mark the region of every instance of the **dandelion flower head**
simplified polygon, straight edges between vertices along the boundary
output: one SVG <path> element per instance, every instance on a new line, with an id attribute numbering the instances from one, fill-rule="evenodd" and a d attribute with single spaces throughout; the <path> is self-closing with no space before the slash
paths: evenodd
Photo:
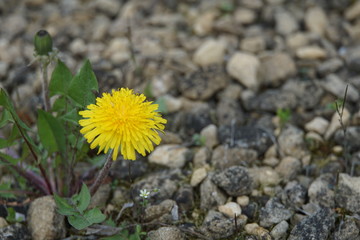
<path id="1" fill-rule="evenodd" d="M 86 110 L 78 112 L 84 119 L 78 120 L 81 127 L 80 131 L 90 144 L 91 150 L 99 146 L 98 155 L 102 150 L 106 154 L 109 149 L 113 149 L 112 158 L 116 161 L 119 150 L 125 159 L 136 160 L 136 151 L 145 157 L 146 153 L 154 150 L 153 143 L 157 145 L 160 143 L 161 139 L 158 132 L 163 130 L 167 121 L 157 111 L 158 105 L 146 100 L 146 97 L 142 94 L 134 94 L 132 89 L 122 88 L 109 93 L 103 93 L 102 97 L 98 97 L 95 104 L 88 105 Z"/>

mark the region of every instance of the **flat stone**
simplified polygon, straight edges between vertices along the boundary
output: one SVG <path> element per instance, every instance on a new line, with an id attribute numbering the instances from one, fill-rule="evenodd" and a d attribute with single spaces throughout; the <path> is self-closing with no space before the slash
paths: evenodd
<path id="1" fill-rule="evenodd" d="M 205 146 L 209 148 L 209 149 L 213 149 L 219 143 L 217 135 L 217 126 L 213 124 L 211 124 L 201 130 L 200 134 L 204 139 L 205 137 Z"/>
<path id="2" fill-rule="evenodd" d="M 286 235 L 289 228 L 289 225 L 287 221 L 284 220 L 282 221 L 273 227 L 270 233 L 271 237 L 275 240 L 277 240 L 284 239 Z"/>
<path id="3" fill-rule="evenodd" d="M 345 93 L 346 87 L 347 85 L 348 87 L 347 93 L 347 97 L 346 99 L 350 101 L 355 102 L 359 100 L 359 93 L 357 89 L 353 86 L 343 81 L 338 75 L 334 74 L 330 74 L 326 77 L 326 81 L 321 86 L 327 91 L 333 94 L 337 97 L 339 98 L 343 98 Z"/>
<path id="4" fill-rule="evenodd" d="M 147 237 L 150 240 L 172 240 L 170 239 L 184 240 L 186 239 L 185 236 L 181 231 L 181 230 L 176 227 L 162 227 L 158 229 L 148 232 Z"/>
<path id="5" fill-rule="evenodd" d="M 307 10 L 304 18 L 305 24 L 308 30 L 321 36 L 323 36 L 325 32 L 326 28 L 328 24 L 328 20 L 326 14 L 322 8 L 315 6 L 316 7 L 312 7 Z"/>
<path id="6" fill-rule="evenodd" d="M 356 2 L 355 0 L 354 4 L 353 4 L 346 9 L 345 15 L 346 19 L 351 20 L 352 20 L 358 17 L 359 15 L 360 17 L 360 2 Z"/>
<path id="7" fill-rule="evenodd" d="M 346 134 L 346 138 L 344 138 L 344 133 L 343 129 L 339 129 L 335 132 L 334 139 L 337 144 L 342 145 L 346 144 L 347 145 L 347 149 L 351 154 L 360 150 L 360 141 L 359 143 L 360 135 L 360 127 L 358 126 L 349 126 L 351 127 L 347 127 Z"/>
<path id="8" fill-rule="evenodd" d="M 323 59 L 327 57 L 327 54 L 325 50 L 324 49 L 317 46 L 303 46 L 305 47 L 301 47 L 296 50 L 296 56 L 301 59 L 310 60 L 312 60 Z"/>
<path id="9" fill-rule="evenodd" d="M 282 193 L 281 194 L 281 202 L 287 206 L 301 207 L 306 202 L 307 198 L 307 192 L 308 194 L 307 188 L 300 184 L 295 181 L 292 181 L 287 183 Z"/>
<path id="10" fill-rule="evenodd" d="M 177 211 L 178 207 L 175 201 L 168 199 L 167 199 L 156 205 L 153 205 L 149 206 L 145 209 L 144 216 L 143 216 L 145 221 L 148 222 L 156 222 L 169 223 L 178 220 L 173 218 L 173 213 L 171 213 L 175 210 Z"/>
<path id="11" fill-rule="evenodd" d="M 194 193 L 193 189 L 190 185 L 186 184 L 179 188 L 175 194 L 174 199 L 178 205 L 179 207 L 179 212 L 187 211 L 191 211 L 194 207 Z"/>
<path id="12" fill-rule="evenodd" d="M 304 139 L 304 134 L 303 130 L 291 125 L 286 125 L 284 129 L 282 130 L 278 139 L 279 146 L 285 155 L 294 157 L 300 159 L 306 155 L 308 151 L 307 150 Z"/>
<path id="13" fill-rule="evenodd" d="M 256 19 L 256 15 L 255 11 L 251 10 L 252 9 L 242 8 L 238 8 L 234 13 L 234 20 L 237 22 L 241 24 L 249 24 L 255 21 Z"/>
<path id="14" fill-rule="evenodd" d="M 281 180 L 279 175 L 275 170 L 270 167 L 254 167 L 249 169 L 250 174 L 254 180 L 254 182 L 259 184 L 261 186 L 275 186 L 279 184 Z"/>
<path id="15" fill-rule="evenodd" d="M 291 13 L 283 9 L 278 9 L 275 13 L 274 17 L 275 19 L 275 28 L 277 32 L 278 33 L 282 35 L 287 35 L 298 30 L 299 27 L 296 19 Z"/>
<path id="16" fill-rule="evenodd" d="M 243 51 L 254 53 L 257 53 L 263 51 L 266 47 L 266 43 L 265 39 L 261 36 L 256 36 L 252 37 L 243 38 L 240 44 L 240 49 Z"/>
<path id="17" fill-rule="evenodd" d="M 256 223 L 248 223 L 250 224 L 246 224 L 244 228 L 247 234 L 253 235 L 256 236 L 261 239 L 266 240 L 272 240 L 272 239 L 270 235 L 268 230 L 260 226 Z"/>
<path id="18" fill-rule="evenodd" d="M 342 240 L 359 239 L 360 235 L 360 231 L 359 228 L 356 223 L 356 220 L 355 220 L 350 217 L 346 218 L 345 219 L 345 220 L 341 222 L 340 226 L 336 230 L 334 235 L 335 239 L 340 240 Z"/>
<path id="19" fill-rule="evenodd" d="M 194 187 L 201 183 L 206 177 L 207 175 L 207 171 L 205 167 L 201 167 L 203 168 L 199 168 L 195 170 L 194 171 L 191 178 L 190 183 L 190 185 Z"/>

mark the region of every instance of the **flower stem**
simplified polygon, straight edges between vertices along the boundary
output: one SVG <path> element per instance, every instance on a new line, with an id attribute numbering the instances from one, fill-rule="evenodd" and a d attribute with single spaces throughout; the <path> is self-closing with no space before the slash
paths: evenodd
<path id="1" fill-rule="evenodd" d="M 96 179 L 92 186 L 91 185 L 90 192 L 92 196 L 93 196 L 96 192 L 108 174 L 113 161 L 112 158 L 112 151 L 114 150 L 111 150 L 108 154 L 106 158 L 106 161 L 104 165 Z"/>
<path id="2" fill-rule="evenodd" d="M 45 110 L 47 112 L 51 111 L 50 110 L 50 100 L 49 96 L 48 79 L 48 73 L 47 69 L 48 65 L 49 65 L 47 61 L 46 62 L 44 61 L 41 65 L 41 70 L 43 74 L 42 89 L 44 102 Z"/>

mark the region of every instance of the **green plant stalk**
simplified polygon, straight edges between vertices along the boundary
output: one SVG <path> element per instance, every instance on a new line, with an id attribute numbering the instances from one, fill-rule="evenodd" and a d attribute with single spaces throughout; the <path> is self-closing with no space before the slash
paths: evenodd
<path id="1" fill-rule="evenodd" d="M 47 68 L 49 64 L 49 62 L 48 60 L 44 60 L 41 65 L 41 70 L 43 75 L 42 88 L 43 97 L 44 101 L 45 111 L 49 112 L 51 108 L 49 95 L 48 78 L 48 73 Z"/>
<path id="2" fill-rule="evenodd" d="M 96 192 L 108 174 L 113 161 L 112 158 L 112 154 L 113 150 L 112 150 L 107 154 L 106 159 L 106 161 L 104 165 L 96 179 L 92 186 L 91 185 L 90 192 L 91 196 L 93 196 Z"/>

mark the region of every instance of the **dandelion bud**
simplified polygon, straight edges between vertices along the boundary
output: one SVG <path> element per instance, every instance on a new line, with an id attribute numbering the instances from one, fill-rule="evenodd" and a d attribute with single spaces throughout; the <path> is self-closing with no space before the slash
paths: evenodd
<path id="1" fill-rule="evenodd" d="M 37 32 L 34 38 L 34 41 L 35 51 L 37 55 L 49 55 L 49 52 L 52 52 L 52 39 L 49 33 L 45 30 L 41 30 Z"/>

